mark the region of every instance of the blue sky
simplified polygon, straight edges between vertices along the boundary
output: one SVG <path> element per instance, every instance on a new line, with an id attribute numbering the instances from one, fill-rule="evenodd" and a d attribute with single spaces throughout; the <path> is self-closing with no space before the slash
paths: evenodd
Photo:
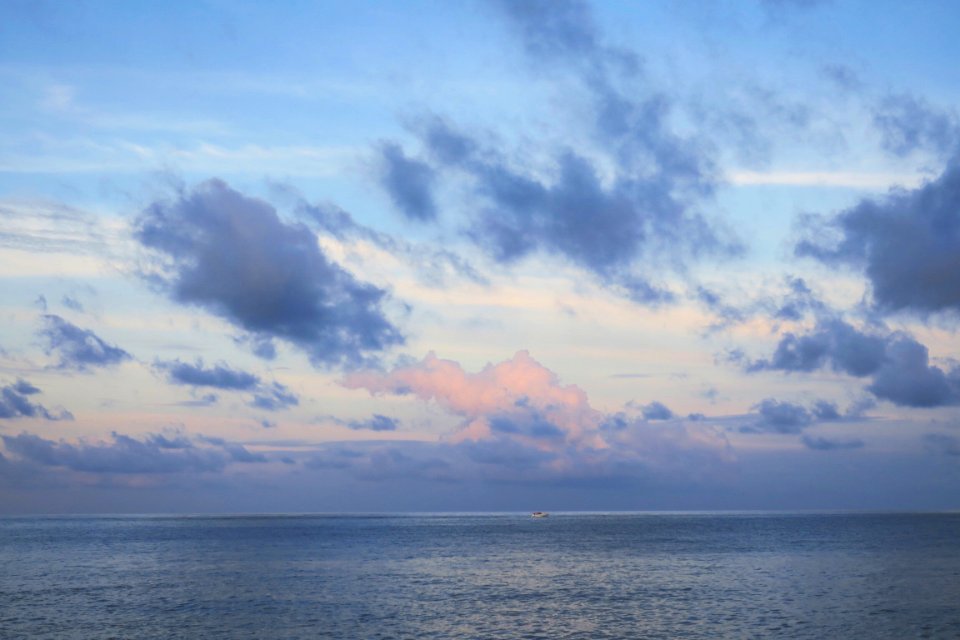
<path id="1" fill-rule="evenodd" d="M 954 2 L 704 1 L 700 2 L 227 3 L 7 2 L 0 13 L 0 513 L 392 510 L 957 508 L 960 491 L 960 257 L 960 73 Z"/>

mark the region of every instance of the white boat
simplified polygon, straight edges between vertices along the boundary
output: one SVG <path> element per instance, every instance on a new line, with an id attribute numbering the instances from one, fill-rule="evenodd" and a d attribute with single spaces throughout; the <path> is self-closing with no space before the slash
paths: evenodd
<path id="1" fill-rule="evenodd" d="M 536 511 L 531 514 L 531 517 L 536 518 L 545 518 L 549 516 L 549 513 L 540 511 Z"/>

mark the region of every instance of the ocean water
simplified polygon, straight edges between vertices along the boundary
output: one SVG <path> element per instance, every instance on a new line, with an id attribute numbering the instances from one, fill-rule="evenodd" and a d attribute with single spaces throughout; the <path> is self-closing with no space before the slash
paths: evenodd
<path id="1" fill-rule="evenodd" d="M 526 514 L 442 515 L 158 517 L 21 517 L 0 519 L 0 638 L 417 638 L 960 638 L 960 514 L 836 514 L 555 514 L 535 521 Z"/>

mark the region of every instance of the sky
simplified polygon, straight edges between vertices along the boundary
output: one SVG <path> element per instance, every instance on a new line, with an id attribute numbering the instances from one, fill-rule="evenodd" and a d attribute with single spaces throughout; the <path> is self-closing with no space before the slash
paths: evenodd
<path id="1" fill-rule="evenodd" d="M 958 4 L 813 0 L 346 2 L 122 2 L 15 0 L 0 7 L 0 514 L 607 510 L 960 509 L 960 49 Z"/>

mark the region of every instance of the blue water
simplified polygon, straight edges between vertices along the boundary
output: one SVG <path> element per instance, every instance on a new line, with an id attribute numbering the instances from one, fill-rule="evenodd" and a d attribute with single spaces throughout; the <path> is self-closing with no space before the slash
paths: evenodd
<path id="1" fill-rule="evenodd" d="M 0 638 L 736 638 L 960 638 L 960 514 L 555 514 L 539 521 L 522 514 L 490 515 L 0 518 Z"/>

